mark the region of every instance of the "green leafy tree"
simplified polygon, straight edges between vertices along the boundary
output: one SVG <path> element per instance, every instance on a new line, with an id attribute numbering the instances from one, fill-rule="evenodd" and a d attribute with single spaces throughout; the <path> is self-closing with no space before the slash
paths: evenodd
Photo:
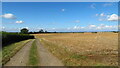
<path id="1" fill-rule="evenodd" d="M 45 33 L 48 33 L 46 30 Z"/>
<path id="2" fill-rule="evenodd" d="M 20 33 L 24 34 L 28 34 L 28 30 L 29 31 L 27 28 L 23 28 L 23 30 L 22 28 Z"/>
<path id="3" fill-rule="evenodd" d="M 44 33 L 44 30 L 42 29 L 38 32 L 40 33 Z"/>

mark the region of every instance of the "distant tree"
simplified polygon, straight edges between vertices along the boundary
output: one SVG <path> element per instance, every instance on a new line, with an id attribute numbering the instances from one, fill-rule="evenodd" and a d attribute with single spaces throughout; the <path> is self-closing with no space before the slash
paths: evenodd
<path id="1" fill-rule="evenodd" d="M 81 33 L 85 33 L 83 32 L 78 32 Z"/>
<path id="2" fill-rule="evenodd" d="M 58 33 L 56 31 L 52 33 Z"/>
<path id="3" fill-rule="evenodd" d="M 38 32 L 40 33 L 44 33 L 44 30 L 42 29 Z"/>
<path id="4" fill-rule="evenodd" d="M 114 33 L 118 33 L 118 31 L 111 31 Z"/>
<path id="5" fill-rule="evenodd" d="M 48 33 L 46 30 L 45 33 Z"/>
<path id="6" fill-rule="evenodd" d="M 24 28 L 20 30 L 21 32 L 20 33 L 24 34 L 28 34 L 28 31 L 30 31 L 26 28 Z"/>
<path id="7" fill-rule="evenodd" d="M 96 32 L 91 32 L 94 33 L 98 33 Z"/>
<path id="8" fill-rule="evenodd" d="M 35 32 L 29 32 L 29 34 L 33 34 Z"/>

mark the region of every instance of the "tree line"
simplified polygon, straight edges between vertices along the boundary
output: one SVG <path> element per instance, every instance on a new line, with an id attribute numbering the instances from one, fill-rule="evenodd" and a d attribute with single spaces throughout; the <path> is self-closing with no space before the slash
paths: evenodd
<path id="1" fill-rule="evenodd" d="M 20 33 L 25 34 L 32 34 L 45 33 L 86 33 L 84 32 L 55 32 L 57 31 L 53 32 L 49 32 L 45 30 L 45 31 L 42 29 L 41 29 L 37 32 L 29 32 L 29 30 L 25 28 L 24 28 L 20 30 Z M 106 31 L 109 32 L 118 33 L 118 31 Z M 93 33 L 99 33 L 97 32 L 90 32 Z"/>
<path id="2" fill-rule="evenodd" d="M 26 28 L 24 28 L 20 30 L 20 33 L 23 34 L 32 34 L 45 33 L 57 33 L 55 32 L 49 32 L 45 30 L 45 31 L 42 29 L 41 29 L 37 32 L 28 32 L 30 31 Z"/>

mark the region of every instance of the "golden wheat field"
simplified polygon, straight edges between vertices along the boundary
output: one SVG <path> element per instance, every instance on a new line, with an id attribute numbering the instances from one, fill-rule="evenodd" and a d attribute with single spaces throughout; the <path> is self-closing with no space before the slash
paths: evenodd
<path id="1" fill-rule="evenodd" d="M 118 63 L 117 64 L 118 50 L 117 52 L 118 48 L 118 33 L 106 32 L 102 32 L 104 33 L 56 33 L 40 34 L 35 34 L 36 37 L 44 40 L 47 42 L 50 42 L 56 44 L 56 46 L 63 47 L 61 48 L 65 48 L 70 52 L 71 52 L 82 55 L 87 56 L 87 59 L 81 59 L 84 61 L 77 60 L 76 65 L 80 63 L 81 61 L 82 65 L 95 65 L 93 64 L 100 65 L 117 65 Z"/>

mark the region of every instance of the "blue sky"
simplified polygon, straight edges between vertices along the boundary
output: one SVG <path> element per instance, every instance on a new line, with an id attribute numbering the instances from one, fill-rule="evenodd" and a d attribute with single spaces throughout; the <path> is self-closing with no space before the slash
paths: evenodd
<path id="1" fill-rule="evenodd" d="M 18 31 L 22 28 L 27 28 L 31 31 L 37 31 L 41 29 L 43 29 L 49 31 L 69 31 L 67 32 L 74 31 L 106 31 L 117 30 L 118 22 L 118 17 L 119 19 L 118 12 L 118 3 L 116 2 L 3 2 L 2 7 L 3 13 L 1 16 L 3 19 L 2 24 L 3 22 L 3 27 L 1 28 L 5 31 L 14 32 Z"/>
<path id="2" fill-rule="evenodd" d="M 120 0 L 3 0 L 3 2 L 118 2 Z"/>

